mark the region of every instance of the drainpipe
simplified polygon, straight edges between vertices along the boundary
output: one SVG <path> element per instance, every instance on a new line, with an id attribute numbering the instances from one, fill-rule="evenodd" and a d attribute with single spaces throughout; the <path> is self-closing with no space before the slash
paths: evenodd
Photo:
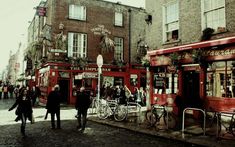
<path id="1" fill-rule="evenodd" d="M 129 14 L 129 47 L 128 45 L 129 51 L 129 60 L 128 58 L 129 62 L 128 60 L 129 65 L 129 69 L 130 69 L 131 57 L 131 14 L 132 10 L 130 9 L 128 10 Z"/>

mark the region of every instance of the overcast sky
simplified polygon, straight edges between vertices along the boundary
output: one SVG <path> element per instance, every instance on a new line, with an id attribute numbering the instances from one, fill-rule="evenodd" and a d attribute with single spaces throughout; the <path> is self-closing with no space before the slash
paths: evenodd
<path id="1" fill-rule="evenodd" d="M 32 9 L 39 4 L 41 0 L 1 0 L 0 11 L 0 19 L 1 17 L 0 26 L 1 37 L 0 40 L 0 72 L 5 68 L 8 62 L 9 57 L 10 53 L 10 49 L 14 54 L 18 48 L 20 42 L 25 41 L 27 36 L 27 29 L 29 25 L 29 21 L 31 21 L 35 13 L 35 9 Z M 146 0 L 106 0 L 109 1 L 115 2 L 119 1 L 123 4 L 128 5 L 139 7 L 144 7 L 144 1 Z"/>

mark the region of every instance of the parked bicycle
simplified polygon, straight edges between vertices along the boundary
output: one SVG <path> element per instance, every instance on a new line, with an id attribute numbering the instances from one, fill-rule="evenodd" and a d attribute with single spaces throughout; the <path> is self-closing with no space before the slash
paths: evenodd
<path id="1" fill-rule="evenodd" d="M 222 112 L 218 113 L 218 117 L 219 121 L 217 122 L 219 122 L 218 126 L 219 126 L 218 134 L 221 134 L 222 130 L 225 130 L 225 135 L 226 133 L 231 134 L 235 137 L 235 110 L 232 112 Z M 230 119 L 225 119 L 226 117 Z"/>
<path id="2" fill-rule="evenodd" d="M 125 120 L 126 117 L 128 112 L 127 111 L 126 107 L 123 105 L 118 104 L 118 101 L 116 100 L 107 100 L 101 99 L 101 102 L 99 104 L 98 110 L 97 114 L 98 112 L 98 117 L 101 119 L 105 119 L 109 117 L 110 116 L 114 116 L 114 119 L 117 121 L 121 121 Z"/>
<path id="3" fill-rule="evenodd" d="M 165 123 L 163 124 L 167 126 L 167 129 L 172 129 L 176 127 L 177 123 L 177 118 L 175 114 L 171 112 L 168 111 L 167 104 L 160 105 L 158 104 L 154 104 L 153 106 L 152 104 L 151 110 L 149 110 L 147 111 L 145 116 L 148 123 L 149 126 L 150 124 L 150 127 L 156 127 L 157 130 L 161 120 L 162 118 L 164 122 Z"/>

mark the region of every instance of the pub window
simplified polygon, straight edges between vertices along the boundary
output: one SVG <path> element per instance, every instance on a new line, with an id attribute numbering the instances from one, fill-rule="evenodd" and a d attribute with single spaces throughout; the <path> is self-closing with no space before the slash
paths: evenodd
<path id="1" fill-rule="evenodd" d="M 178 76 L 177 74 L 169 73 L 165 74 L 167 73 L 157 73 L 155 74 L 154 75 L 154 81 L 153 79 L 154 83 L 153 85 L 154 89 L 154 93 L 157 94 L 171 94 L 176 93 L 178 86 Z"/>
<path id="2" fill-rule="evenodd" d="M 235 61 L 218 61 L 220 62 L 215 62 L 209 63 L 207 70 L 206 83 L 206 92 L 207 96 L 216 97 L 224 97 L 231 98 L 235 97 Z"/>
<path id="3" fill-rule="evenodd" d="M 130 76 L 130 80 L 131 86 L 137 86 L 138 82 L 138 75 L 136 74 L 131 74 Z"/>

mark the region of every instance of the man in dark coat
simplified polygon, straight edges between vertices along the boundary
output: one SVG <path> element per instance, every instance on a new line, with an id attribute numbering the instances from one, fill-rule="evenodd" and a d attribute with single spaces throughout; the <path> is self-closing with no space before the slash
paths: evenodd
<path id="1" fill-rule="evenodd" d="M 57 129 L 60 129 L 61 128 L 60 117 L 60 102 L 61 96 L 59 92 L 59 85 L 55 85 L 54 88 L 54 90 L 49 93 L 47 100 L 46 109 L 47 109 L 47 113 L 50 113 L 51 115 L 51 128 L 54 129 L 55 129 L 55 116 L 56 114 L 57 122 Z"/>
<path id="2" fill-rule="evenodd" d="M 80 88 L 80 92 L 78 95 L 77 93 L 77 97 L 75 107 L 77 111 L 77 116 L 78 124 L 77 129 L 82 132 L 86 129 L 85 128 L 87 120 L 87 111 L 89 107 L 91 102 L 90 99 L 89 95 L 85 92 L 85 88 L 83 87 Z"/>

